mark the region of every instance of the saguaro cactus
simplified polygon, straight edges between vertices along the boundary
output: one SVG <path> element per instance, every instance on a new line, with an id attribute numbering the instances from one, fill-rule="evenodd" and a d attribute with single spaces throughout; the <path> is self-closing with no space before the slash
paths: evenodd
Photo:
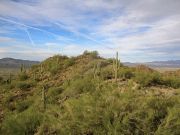
<path id="1" fill-rule="evenodd" d="M 46 108 L 46 90 L 48 89 L 47 85 L 43 85 L 42 88 L 42 99 L 43 109 L 45 112 Z"/>
<path id="2" fill-rule="evenodd" d="M 41 63 L 40 68 L 40 73 L 44 72 L 43 71 L 43 65 Z"/>
<path id="3" fill-rule="evenodd" d="M 118 70 L 120 66 L 118 56 L 118 52 L 116 52 L 116 58 L 113 62 L 113 66 L 114 72 L 115 80 L 117 83 L 118 74 Z"/>
<path id="4" fill-rule="evenodd" d="M 39 76 L 41 81 L 43 78 L 43 65 L 41 63 L 40 68 L 39 74 L 41 74 Z"/>
<path id="5" fill-rule="evenodd" d="M 45 94 L 45 89 L 43 85 L 42 92 L 42 99 L 43 107 L 44 111 L 46 108 L 46 104 L 45 99 L 46 101 Z"/>
<path id="6" fill-rule="evenodd" d="M 36 80 L 36 73 L 33 73 L 33 79 Z"/>
<path id="7" fill-rule="evenodd" d="M 59 57 L 57 55 L 56 62 L 58 66 L 59 63 Z"/>
<path id="8" fill-rule="evenodd" d="M 101 78 L 101 64 L 99 61 L 98 63 L 94 65 L 93 72 L 93 76 L 96 81 L 97 85 L 97 89 L 100 89 L 100 84 L 101 80 L 100 82 Z"/>
<path id="9" fill-rule="evenodd" d="M 12 74 L 10 72 L 9 77 L 6 81 L 7 84 L 11 84 L 12 78 Z"/>
<path id="10" fill-rule="evenodd" d="M 24 64 L 21 64 L 20 71 L 20 73 L 26 73 L 26 69 Z"/>
<path id="11" fill-rule="evenodd" d="M 23 64 L 21 64 L 20 71 L 23 72 Z"/>
<path id="12" fill-rule="evenodd" d="M 97 78 L 98 74 L 99 76 L 101 72 L 101 63 L 98 63 L 94 65 L 93 72 L 94 79 Z"/>
<path id="13" fill-rule="evenodd" d="M 96 74 L 97 68 L 95 64 L 93 70 L 93 74 L 94 80 L 96 78 Z"/>
<path id="14" fill-rule="evenodd" d="M 9 77 L 9 83 L 11 83 L 12 79 L 12 74 L 10 72 Z"/>

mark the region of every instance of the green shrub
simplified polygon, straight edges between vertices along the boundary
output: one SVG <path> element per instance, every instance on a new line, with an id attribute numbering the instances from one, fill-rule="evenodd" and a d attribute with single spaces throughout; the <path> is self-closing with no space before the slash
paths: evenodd
<path id="1" fill-rule="evenodd" d="M 48 90 L 48 94 L 47 92 L 48 96 L 52 96 L 53 97 L 58 95 L 62 93 L 64 89 L 61 87 L 53 87 L 49 89 Z"/>
<path id="2" fill-rule="evenodd" d="M 53 87 L 49 89 L 48 88 L 47 95 L 47 102 L 53 104 L 57 103 L 57 100 L 60 95 L 64 90 L 62 87 Z"/>
<path id="3" fill-rule="evenodd" d="M 38 67 L 41 65 L 38 64 L 36 65 L 32 65 L 31 67 L 32 71 L 37 72 L 38 72 Z"/>
<path id="4" fill-rule="evenodd" d="M 14 101 L 15 99 L 14 94 L 13 96 L 10 92 L 9 94 L 7 94 L 3 100 L 3 106 L 9 110 L 10 111 L 14 111 L 15 109 L 15 102 Z"/>
<path id="5" fill-rule="evenodd" d="M 145 72 L 141 71 L 143 72 L 135 72 L 135 75 L 134 80 L 140 84 L 144 87 L 146 86 L 159 85 L 163 85 L 174 88 L 180 88 L 180 78 L 179 78 L 175 76 L 162 76 L 160 73 L 156 72 L 148 73 L 150 72 Z"/>
<path id="6" fill-rule="evenodd" d="M 156 73 L 152 73 L 140 72 L 136 72 L 134 79 L 134 80 L 142 86 L 144 87 L 154 85 L 161 85 L 162 83 L 162 79 L 160 75 L 161 74 Z"/>
<path id="7" fill-rule="evenodd" d="M 59 65 L 53 65 L 55 66 L 51 66 L 49 70 L 52 75 L 54 75 L 61 69 Z"/>
<path id="8" fill-rule="evenodd" d="M 180 125 L 180 118 L 179 120 L 180 116 L 180 109 L 179 107 L 175 107 L 168 110 L 168 115 L 164 121 L 162 123 L 156 132 L 156 135 L 178 135 L 180 132 L 179 123 Z"/>
<path id="9" fill-rule="evenodd" d="M 101 71 L 101 75 L 104 80 L 110 79 L 114 78 L 114 73 L 113 75 L 112 67 L 105 67 L 107 68 L 103 68 Z"/>
<path id="10" fill-rule="evenodd" d="M 7 91 L 12 89 L 16 87 L 16 84 L 14 82 L 10 84 L 5 84 L 4 87 Z"/>
<path id="11" fill-rule="evenodd" d="M 18 112 L 22 112 L 29 108 L 29 107 L 32 103 L 32 101 L 26 100 L 24 101 L 18 101 L 16 104 L 16 109 Z"/>
<path id="12" fill-rule="evenodd" d="M 2 133 L 6 135 L 34 135 L 37 131 L 38 127 L 39 127 L 42 120 L 42 115 L 36 111 L 26 111 L 22 113 L 21 113 L 18 115 L 13 115 L 6 117 L 2 125 Z"/>
<path id="13" fill-rule="evenodd" d="M 116 60 L 112 58 L 109 58 L 107 59 L 108 63 L 113 64 L 113 62 Z"/>
<path id="14" fill-rule="evenodd" d="M 118 76 L 122 78 L 131 79 L 134 75 L 133 71 L 129 68 L 121 67 L 123 68 L 120 68 L 118 72 Z"/>
<path id="15" fill-rule="evenodd" d="M 99 56 L 98 52 L 96 51 L 86 51 L 88 50 L 84 51 L 83 55 L 88 55 L 92 57 L 93 58 L 98 58 Z"/>
<path id="16" fill-rule="evenodd" d="M 23 72 L 18 75 L 20 81 L 24 81 L 28 79 L 28 77 L 27 73 Z"/>
<path id="17" fill-rule="evenodd" d="M 168 77 L 164 77 L 163 80 L 163 84 L 170 87 L 175 88 L 180 88 L 180 78 L 174 76 L 170 76 Z"/>
<path id="18" fill-rule="evenodd" d="M 63 68 L 66 68 L 75 64 L 75 59 L 74 58 L 70 58 L 68 59 L 64 62 L 64 66 L 66 66 Z"/>
<path id="19" fill-rule="evenodd" d="M 3 77 L 0 76 L 0 84 L 3 83 Z"/>
<path id="20" fill-rule="evenodd" d="M 95 91 L 96 87 L 95 86 L 95 82 L 94 84 L 93 78 L 89 77 L 81 77 L 77 78 L 73 80 L 69 83 L 69 85 L 63 93 L 63 95 L 71 96 L 71 95 L 73 96 L 79 94 L 88 92 L 92 92 Z"/>
<path id="21" fill-rule="evenodd" d="M 69 58 L 66 56 L 56 55 L 47 59 L 43 62 L 41 67 L 42 67 L 43 72 L 47 72 L 48 71 L 53 75 L 54 75 L 63 69 L 64 66 L 63 66 L 66 61 L 68 61 Z M 71 64 L 70 62 L 67 64 Z"/>
<path id="22" fill-rule="evenodd" d="M 27 90 L 31 87 L 32 87 L 33 84 L 29 82 L 21 82 L 17 83 L 17 88 L 21 89 L 22 90 Z"/>

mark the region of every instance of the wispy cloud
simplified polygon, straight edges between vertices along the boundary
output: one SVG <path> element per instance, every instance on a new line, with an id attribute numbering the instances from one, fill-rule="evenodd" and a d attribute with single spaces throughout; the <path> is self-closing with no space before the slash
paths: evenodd
<path id="1" fill-rule="evenodd" d="M 51 53 L 56 53 L 56 50 L 61 50 L 64 54 L 73 55 L 80 53 L 85 49 L 93 50 L 94 49 L 98 50 L 103 56 L 112 57 L 115 51 L 118 50 L 123 61 L 146 61 L 155 60 L 156 56 L 163 59 L 168 59 L 168 54 L 171 53 L 171 59 L 180 59 L 179 53 L 180 55 L 180 9 L 179 11 L 180 4 L 180 0 L 136 0 L 113 0 L 109 1 L 103 0 L 73 0 L 69 2 L 66 0 L 52 0 L 24 1 L 2 0 L 0 3 L 0 23 L 3 23 L 3 26 L 0 26 L 0 36 L 8 39 L 0 39 L 2 45 L 3 40 L 7 42 L 11 32 L 22 34 L 16 29 L 24 29 L 27 37 L 27 42 L 30 42 L 29 47 L 33 50 L 32 46 L 38 46 L 41 53 L 45 50 Z M 11 24 L 14 28 L 14 30 L 9 31 Z M 17 40 L 23 37 L 14 36 Z M 39 32 L 46 34 L 46 37 L 42 34 L 36 34 Z M 2 53 L 1 57 L 5 57 L 6 53 Z M 48 36 L 53 36 L 53 38 L 49 38 Z M 24 47 L 24 52 L 27 52 Z M 7 51 L 7 56 L 10 54 Z M 39 43 L 40 40 L 43 43 Z M 18 44 L 25 43 L 23 42 Z"/>
<path id="2" fill-rule="evenodd" d="M 30 33 L 27 28 L 23 29 L 25 30 L 31 43 L 34 47 L 35 46 L 34 41 L 33 41 Z"/>
<path id="3" fill-rule="evenodd" d="M 14 39 L 7 37 L 0 37 L 0 43 L 4 43 L 7 42 L 5 43 L 10 42 L 14 41 Z"/>

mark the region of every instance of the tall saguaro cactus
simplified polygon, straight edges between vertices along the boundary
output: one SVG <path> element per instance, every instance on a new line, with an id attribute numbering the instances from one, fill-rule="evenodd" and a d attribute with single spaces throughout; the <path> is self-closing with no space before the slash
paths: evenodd
<path id="1" fill-rule="evenodd" d="M 118 52 L 116 52 L 116 58 L 113 62 L 113 66 L 114 72 L 115 80 L 117 83 L 118 74 L 118 70 L 120 66 L 118 56 Z"/>
<path id="2" fill-rule="evenodd" d="M 9 83 L 11 83 L 12 79 L 12 74 L 10 72 L 9 77 Z"/>
<path id="3" fill-rule="evenodd" d="M 97 85 L 97 88 L 100 89 L 100 85 L 101 73 L 101 62 L 98 62 L 98 63 L 94 65 L 93 72 L 93 76 L 96 81 Z"/>
<path id="4" fill-rule="evenodd" d="M 48 85 L 43 85 L 42 88 L 42 99 L 43 109 L 45 112 L 46 108 L 46 91 L 48 87 L 46 86 Z"/>
<path id="5" fill-rule="evenodd" d="M 93 74 L 94 80 L 96 78 L 97 68 L 95 64 L 93 70 Z"/>
<path id="6" fill-rule="evenodd" d="M 26 69 L 24 64 L 21 64 L 20 71 L 22 73 L 26 73 Z"/>
<path id="7" fill-rule="evenodd" d="M 40 80 L 44 79 L 43 78 L 43 64 L 41 64 L 40 67 Z"/>
<path id="8" fill-rule="evenodd" d="M 6 81 L 7 84 L 11 84 L 12 78 L 12 74 L 10 72 L 9 77 Z"/>
<path id="9" fill-rule="evenodd" d="M 22 73 L 24 69 L 24 65 L 22 63 L 20 69 L 21 73 Z"/>
<path id="10" fill-rule="evenodd" d="M 95 64 L 93 69 L 93 73 L 94 79 L 98 77 L 99 75 L 100 77 L 101 69 L 101 63 L 100 62 L 96 64 Z"/>

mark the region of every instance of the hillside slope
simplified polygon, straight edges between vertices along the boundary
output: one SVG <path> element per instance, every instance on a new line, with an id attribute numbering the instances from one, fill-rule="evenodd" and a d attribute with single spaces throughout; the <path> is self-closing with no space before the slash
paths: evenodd
<path id="1" fill-rule="evenodd" d="M 28 71 L 24 69 L 15 77 L 6 80 L 2 78 L 0 80 L 0 134 L 13 135 L 11 134 L 18 135 L 24 134 L 33 135 L 39 135 L 43 134 L 48 135 L 65 135 L 69 134 L 78 135 L 83 135 L 126 134 L 124 135 L 132 134 L 136 135 L 153 134 L 161 135 L 166 134 L 176 135 L 180 133 L 179 125 L 180 121 L 180 111 L 179 107 L 180 103 L 180 76 L 172 72 L 163 74 L 153 70 L 143 65 L 133 68 L 126 67 L 121 64 L 116 65 L 118 70 L 117 81 L 115 78 L 115 64 L 113 59 L 105 59 L 98 56 L 97 52 L 85 52 L 84 54 L 79 56 L 70 58 L 65 56 L 56 55 L 34 66 Z"/>
<path id="2" fill-rule="evenodd" d="M 25 60 L 10 58 L 3 58 L 1 59 L 0 60 L 0 68 L 20 68 L 20 67 L 22 64 L 26 67 L 28 68 L 31 67 L 31 66 L 39 63 L 38 61 L 33 61 Z"/>

